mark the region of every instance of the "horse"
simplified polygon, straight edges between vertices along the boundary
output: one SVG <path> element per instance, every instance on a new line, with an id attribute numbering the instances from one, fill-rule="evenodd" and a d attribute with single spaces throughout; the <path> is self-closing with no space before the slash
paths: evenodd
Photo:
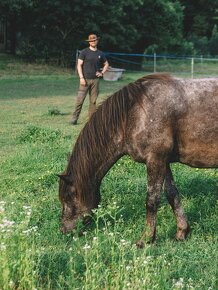
<path id="1" fill-rule="evenodd" d="M 154 242 L 156 237 L 156 217 L 159 199 L 162 188 L 173 211 L 177 222 L 177 231 L 176 236 L 177 240 L 184 240 L 189 233 L 190 229 L 173 177 L 170 164 L 177 162 L 199 168 L 217 168 L 218 162 L 218 78 L 192 79 L 183 79 L 175 78 L 168 74 L 152 74 L 143 77 L 127 85 L 107 98 L 98 108 L 82 129 L 78 137 L 64 173 L 59 175 L 59 198 L 62 206 L 61 231 L 65 233 L 74 229 L 79 218 L 83 218 L 97 208 L 100 202 L 100 187 L 103 178 L 109 170 L 122 156 L 127 155 L 136 162 L 145 163 L 147 170 L 146 224 L 141 237 L 137 242 L 137 247 L 142 248 L 145 242 Z"/>

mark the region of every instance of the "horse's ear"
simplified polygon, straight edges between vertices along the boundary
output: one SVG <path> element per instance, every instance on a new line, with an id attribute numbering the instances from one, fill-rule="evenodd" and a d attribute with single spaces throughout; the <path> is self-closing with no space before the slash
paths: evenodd
<path id="1" fill-rule="evenodd" d="M 64 181 L 68 184 L 71 185 L 73 184 L 71 176 L 66 174 L 57 174 L 57 175 L 60 179 Z"/>

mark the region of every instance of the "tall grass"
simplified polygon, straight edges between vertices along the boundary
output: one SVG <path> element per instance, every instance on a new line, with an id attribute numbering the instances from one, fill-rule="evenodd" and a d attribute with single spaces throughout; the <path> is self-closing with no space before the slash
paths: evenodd
<path id="1" fill-rule="evenodd" d="M 144 289 L 217 289 L 217 245 L 217 170 L 199 170 L 177 164 L 173 166 L 174 175 L 192 230 L 190 237 L 185 242 L 179 243 L 174 240 L 176 225 L 171 209 L 162 195 L 158 212 L 157 231 L 157 241 L 155 245 L 148 245 L 142 250 L 136 249 L 135 242 L 140 236 L 145 221 L 146 171 L 143 165 L 135 163 L 126 156 L 118 161 L 105 177 L 101 188 L 102 200 L 100 207 L 95 212 L 92 225 L 85 230 L 78 221 L 77 229 L 67 235 L 62 235 L 59 230 L 60 212 L 60 204 L 58 200 L 58 181 L 56 174 L 62 172 L 66 165 L 68 155 L 87 117 L 87 99 L 78 127 L 69 124 L 78 82 L 76 78 L 71 72 L 55 70 L 55 74 L 48 73 L 48 68 L 41 67 L 39 75 L 32 65 L 29 71 L 27 65 L 21 64 L 25 69 L 25 76 L 19 74 L 19 69 L 5 75 L 1 69 L 0 87 L 1 121 L 0 136 L 0 188 L 0 289 Z M 140 76 L 135 74 L 126 73 L 121 81 L 113 83 L 102 81 L 99 101 L 104 100 L 107 95 Z M 5 58 L 0 57 L 0 62 L 7 66 Z"/>

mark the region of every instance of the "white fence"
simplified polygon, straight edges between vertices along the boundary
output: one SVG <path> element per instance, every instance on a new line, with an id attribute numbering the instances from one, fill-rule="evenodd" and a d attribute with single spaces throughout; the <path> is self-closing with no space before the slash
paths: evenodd
<path id="1" fill-rule="evenodd" d="M 127 70 L 137 71 L 154 72 L 168 72 L 172 74 L 178 75 L 182 75 L 191 77 L 206 76 L 204 77 L 213 76 L 218 77 L 218 58 L 207 58 L 202 56 L 198 57 L 188 56 L 157 55 L 155 52 L 153 55 L 142 54 L 138 54 L 116 53 L 106 52 L 105 54 L 109 61 L 110 65 L 114 67 L 123 68 Z"/>

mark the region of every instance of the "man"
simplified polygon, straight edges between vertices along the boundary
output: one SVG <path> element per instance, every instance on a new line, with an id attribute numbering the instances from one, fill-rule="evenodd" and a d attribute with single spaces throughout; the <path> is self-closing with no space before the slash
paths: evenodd
<path id="1" fill-rule="evenodd" d="M 79 56 L 78 61 L 77 68 L 80 80 L 80 84 L 76 102 L 75 108 L 71 122 L 72 125 L 76 125 L 82 108 L 83 103 L 88 92 L 89 92 L 89 118 L 96 109 L 96 101 L 98 96 L 99 90 L 99 79 L 105 73 L 109 66 L 109 64 L 103 52 L 97 49 L 97 46 L 99 38 L 94 34 L 90 34 L 88 38 L 87 42 L 89 42 L 89 47 L 82 50 Z"/>

